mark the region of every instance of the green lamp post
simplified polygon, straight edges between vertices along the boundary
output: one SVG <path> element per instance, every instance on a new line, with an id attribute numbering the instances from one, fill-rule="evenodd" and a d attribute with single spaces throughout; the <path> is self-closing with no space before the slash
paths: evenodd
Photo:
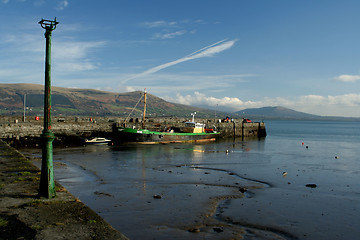
<path id="1" fill-rule="evenodd" d="M 55 137 L 51 129 L 51 35 L 53 30 L 55 30 L 58 23 L 55 17 L 54 21 L 42 19 L 39 23 L 41 27 L 45 29 L 46 47 L 45 72 L 45 82 L 44 105 L 44 128 L 41 137 L 43 145 L 42 146 L 42 159 L 41 174 L 39 192 L 40 197 L 50 198 L 54 198 L 56 195 L 53 167 L 53 149 L 52 142 L 54 141 Z"/>

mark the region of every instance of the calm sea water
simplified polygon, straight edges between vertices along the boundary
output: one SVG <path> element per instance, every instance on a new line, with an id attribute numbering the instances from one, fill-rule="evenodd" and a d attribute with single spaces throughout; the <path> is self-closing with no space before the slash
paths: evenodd
<path id="1" fill-rule="evenodd" d="M 264 139 L 228 140 L 205 144 L 126 145 L 122 146 L 90 146 L 54 150 L 55 178 L 72 193 L 97 212 L 116 228 L 131 239 L 232 239 L 333 239 L 357 239 L 360 235 L 360 122 L 284 121 L 267 121 L 266 125 L 268 136 Z"/>

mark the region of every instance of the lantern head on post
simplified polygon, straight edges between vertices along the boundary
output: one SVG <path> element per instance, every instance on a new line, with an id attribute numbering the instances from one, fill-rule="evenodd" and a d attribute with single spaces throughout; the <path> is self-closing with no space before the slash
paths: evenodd
<path id="1" fill-rule="evenodd" d="M 38 22 L 41 26 L 44 29 L 48 29 L 55 30 L 56 28 L 56 26 L 59 22 L 56 21 L 56 16 L 54 20 L 54 21 L 42 19 L 42 20 Z"/>

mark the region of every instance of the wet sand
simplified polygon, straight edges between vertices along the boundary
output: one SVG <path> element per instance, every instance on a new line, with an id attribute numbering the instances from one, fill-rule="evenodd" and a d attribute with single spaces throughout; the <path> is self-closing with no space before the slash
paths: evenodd
<path id="1" fill-rule="evenodd" d="M 289 239 L 293 238 L 291 234 L 286 232 L 286 229 L 280 230 L 272 230 L 260 225 L 248 226 L 237 223 L 229 217 L 224 215 L 227 211 L 233 212 L 230 208 L 231 200 L 253 198 L 255 190 L 270 187 L 265 183 L 245 179 L 230 170 L 212 168 L 194 165 L 188 166 L 177 165 L 164 168 L 154 168 L 146 170 L 147 179 L 152 181 L 143 181 L 136 179 L 120 178 L 118 186 L 114 189 L 108 189 L 106 179 L 99 180 L 103 186 L 94 192 L 95 198 L 83 200 L 95 209 L 116 228 L 125 230 L 127 235 L 132 239 L 147 239 L 148 235 L 152 239 L 169 239 L 169 235 L 173 239 L 243 239 Z M 119 215 L 128 221 L 118 222 Z M 63 176 L 65 181 L 70 181 L 69 176 Z"/>
<path id="2" fill-rule="evenodd" d="M 62 149 L 55 153 L 55 177 L 71 192 L 103 217 L 114 227 L 122 232 L 131 239 L 294 239 L 355 239 L 360 235 L 360 231 L 357 227 L 360 217 L 359 187 L 356 183 L 357 170 L 350 166 L 358 166 L 345 150 L 340 153 L 343 158 L 341 166 L 334 157 L 334 153 L 328 150 L 335 147 L 311 144 L 309 149 L 295 141 L 275 142 L 281 149 L 274 147 L 269 150 L 265 142 L 251 141 L 235 143 L 222 143 L 198 145 L 178 145 L 117 147 L 97 146 L 74 149 Z M 313 189 L 306 184 L 317 184 Z"/>

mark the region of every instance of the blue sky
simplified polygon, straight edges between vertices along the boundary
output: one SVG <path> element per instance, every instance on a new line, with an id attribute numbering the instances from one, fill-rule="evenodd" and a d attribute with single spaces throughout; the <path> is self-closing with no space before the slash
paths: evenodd
<path id="1" fill-rule="evenodd" d="M 150 93 L 170 101 L 191 105 L 199 105 L 214 109 L 231 111 L 268 106 L 282 106 L 317 115 L 360 117 L 360 30 L 360 1 L 305 0 L 301 1 L 273 0 L 226 0 L 222 1 L 206 0 L 102 0 L 0 0 L 0 83 L 27 83 L 44 84 L 44 60 L 45 44 L 44 31 L 38 23 L 42 18 L 53 20 L 55 16 L 60 23 L 52 34 L 52 86 L 97 89 L 115 92 L 123 92 L 146 89 Z"/>

